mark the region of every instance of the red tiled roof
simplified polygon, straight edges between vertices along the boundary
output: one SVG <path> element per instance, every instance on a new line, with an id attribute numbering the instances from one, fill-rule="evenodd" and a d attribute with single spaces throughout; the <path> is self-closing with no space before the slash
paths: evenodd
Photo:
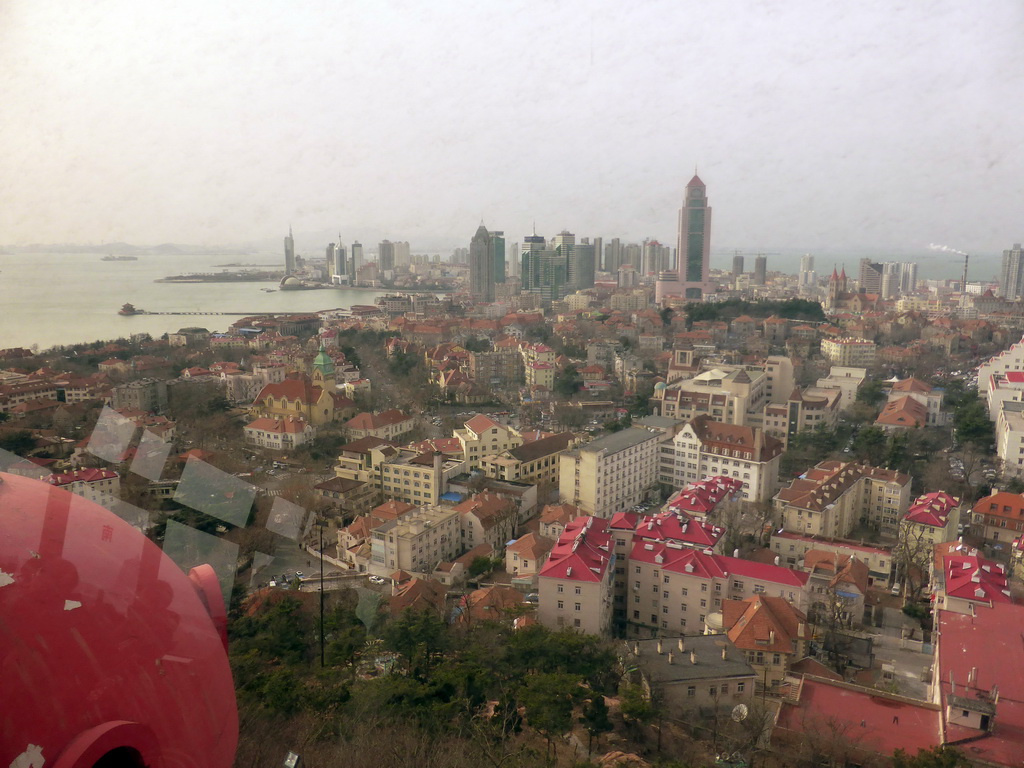
<path id="1" fill-rule="evenodd" d="M 301 433 L 307 428 L 307 423 L 303 419 L 294 417 L 283 419 L 279 419 L 264 417 L 247 424 L 245 428 L 259 431 L 283 434 L 294 434 Z"/>
<path id="2" fill-rule="evenodd" d="M 1007 603 L 1012 601 L 1004 566 L 976 555 L 958 555 L 946 555 L 943 559 L 943 566 L 945 577 L 945 594 L 950 597 L 984 603 Z"/>
<path id="3" fill-rule="evenodd" d="M 689 484 L 680 490 L 670 498 L 667 506 L 669 510 L 693 513 L 708 514 L 716 508 L 719 503 L 730 495 L 742 492 L 743 484 L 740 480 L 723 476 L 710 476 Z"/>
<path id="4" fill-rule="evenodd" d="M 996 715 L 988 734 L 946 722 L 945 739 L 950 742 L 973 737 L 973 741 L 960 748 L 971 759 L 983 762 L 987 765 L 1019 765 L 1024 749 L 1024 667 L 1015 661 L 1020 657 L 1021 629 L 1024 625 L 1024 607 L 1001 603 L 990 607 L 978 606 L 972 614 L 961 614 L 944 610 L 937 611 L 938 663 L 936 673 L 944 705 L 951 693 L 962 698 L 989 701 L 997 685 L 999 696 Z M 951 687 L 951 681 L 956 687 L 955 693 Z"/>
<path id="5" fill-rule="evenodd" d="M 927 407 L 907 394 L 906 396 L 887 402 L 874 423 L 886 426 L 895 426 L 918 427 L 925 426 L 927 419 Z"/>
<path id="6" fill-rule="evenodd" d="M 43 479 L 52 485 L 59 486 L 68 485 L 78 482 L 94 482 L 111 479 L 119 477 L 118 473 L 111 470 L 92 468 L 87 468 L 65 473 L 55 473 Z"/>
<path id="7" fill-rule="evenodd" d="M 905 518 L 909 522 L 941 528 L 946 526 L 950 513 L 960 504 L 958 499 L 943 491 L 924 494 L 914 501 L 906 513 Z"/>
<path id="8" fill-rule="evenodd" d="M 803 736 L 832 732 L 838 723 L 845 740 L 851 742 L 856 748 L 888 757 L 900 747 L 913 756 L 919 749 L 929 749 L 941 743 L 941 717 L 938 707 L 884 694 L 876 690 L 805 676 L 800 687 L 799 705 L 783 705 L 778 716 L 777 727 Z"/>
<path id="9" fill-rule="evenodd" d="M 607 520 L 590 517 L 579 517 L 568 524 L 553 548 L 546 564 L 539 574 L 541 577 L 598 583 L 603 580 L 612 557 L 611 537 L 607 530 Z"/>
<path id="10" fill-rule="evenodd" d="M 363 412 L 354 417 L 344 424 L 349 429 L 357 429 L 361 430 L 372 429 L 377 429 L 387 426 L 401 423 L 411 418 L 399 410 L 395 409 L 391 409 L 380 413 L 373 413 Z"/>
<path id="11" fill-rule="evenodd" d="M 465 422 L 465 427 L 477 434 L 481 434 L 487 430 L 495 427 L 502 428 L 502 425 L 484 414 L 477 414 Z"/>

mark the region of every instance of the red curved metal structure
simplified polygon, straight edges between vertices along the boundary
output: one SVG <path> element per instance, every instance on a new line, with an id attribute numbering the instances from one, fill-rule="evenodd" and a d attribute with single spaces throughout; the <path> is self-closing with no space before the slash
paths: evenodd
<path id="1" fill-rule="evenodd" d="M 37 480 L 0 473 L 0 719 L 0 766 L 22 768 L 231 768 L 237 744 L 238 718 L 233 684 L 226 652 L 226 614 L 215 572 L 208 566 L 200 566 L 187 575 L 139 531 L 99 505 Z"/>

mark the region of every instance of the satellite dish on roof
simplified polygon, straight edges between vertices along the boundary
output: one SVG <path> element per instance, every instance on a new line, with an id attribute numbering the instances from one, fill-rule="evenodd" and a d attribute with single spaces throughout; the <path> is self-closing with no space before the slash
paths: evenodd
<path id="1" fill-rule="evenodd" d="M 740 703 L 734 707 L 731 713 L 731 718 L 738 723 L 746 719 L 748 715 L 748 707 L 744 704 Z"/>

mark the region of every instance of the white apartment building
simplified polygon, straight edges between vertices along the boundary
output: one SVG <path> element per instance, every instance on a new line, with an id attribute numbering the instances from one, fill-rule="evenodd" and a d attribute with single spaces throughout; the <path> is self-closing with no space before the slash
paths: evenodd
<path id="1" fill-rule="evenodd" d="M 837 339 L 822 339 L 820 344 L 822 356 L 840 366 L 855 367 L 874 365 L 876 356 L 876 345 L 873 341 L 853 338 L 839 338 Z"/>
<path id="2" fill-rule="evenodd" d="M 578 517 L 567 525 L 552 550 L 538 576 L 538 619 L 541 624 L 552 629 L 571 627 L 581 632 L 600 635 L 606 633 L 610 627 L 612 611 L 612 594 L 615 560 L 607 520 L 591 517 Z"/>
<path id="3" fill-rule="evenodd" d="M 386 521 L 373 530 L 369 571 L 373 575 L 386 577 L 398 569 L 418 574 L 430 574 L 441 563 L 454 559 L 461 550 L 460 513 L 453 509 L 444 509 L 430 506 L 418 508 L 395 519 Z"/>
<path id="4" fill-rule="evenodd" d="M 52 485 L 62 488 L 82 497 L 108 507 L 111 501 L 120 497 L 120 482 L 119 475 L 111 470 L 92 468 L 87 468 L 65 473 L 56 473 L 43 479 Z"/>
<path id="5" fill-rule="evenodd" d="M 980 365 L 978 369 L 978 384 L 979 394 L 985 395 L 990 379 L 994 374 L 1024 371 L 1024 338 Z"/>
<path id="6" fill-rule="evenodd" d="M 721 423 L 701 415 L 682 428 L 672 440 L 661 444 L 658 469 L 658 481 L 675 489 L 697 481 L 710 475 L 731 477 L 743 483 L 743 498 L 748 501 L 767 501 L 774 496 L 783 448 L 782 441 L 765 434 L 760 428 Z"/>
<path id="7" fill-rule="evenodd" d="M 867 372 L 865 368 L 840 366 L 831 366 L 828 376 L 819 378 L 817 382 L 817 387 L 832 389 L 839 389 L 842 394 L 839 405 L 840 409 L 844 410 L 853 405 L 856 400 L 857 391 L 867 378 Z"/>
<path id="8" fill-rule="evenodd" d="M 560 500 L 576 505 L 584 513 L 608 519 L 615 513 L 638 504 L 643 501 L 658 479 L 658 452 L 660 444 L 667 438 L 663 432 L 633 427 L 600 438 L 577 449 L 562 453 L 560 457 L 559 480 Z"/>
<path id="9" fill-rule="evenodd" d="M 1002 402 L 995 421 L 995 431 L 997 454 L 1001 461 L 1004 476 L 1017 477 L 1024 477 L 1024 403 L 1016 400 L 1007 400 Z"/>

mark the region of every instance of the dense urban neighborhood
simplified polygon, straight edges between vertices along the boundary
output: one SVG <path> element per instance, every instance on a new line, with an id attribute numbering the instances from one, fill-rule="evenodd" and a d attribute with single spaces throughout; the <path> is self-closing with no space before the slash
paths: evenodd
<path id="1" fill-rule="evenodd" d="M 770 271 L 762 254 L 749 274 L 739 254 L 729 272 L 708 269 L 706 240 L 681 233 L 677 268 L 667 246 L 532 235 L 506 259 L 504 235 L 481 226 L 466 248 L 444 261 L 380 244 L 378 261 L 362 264 L 362 246 L 329 245 L 325 260 L 298 258 L 289 234 L 282 287 L 364 285 L 400 288 L 369 305 L 311 313 L 245 316 L 218 331 L 200 327 L 47 350 L 0 350 L 0 445 L 4 472 L 37 478 L 102 505 L 147 535 L 184 569 L 211 561 L 229 607 L 231 655 L 242 718 L 239 763 L 301 746 L 312 764 L 330 736 L 367 756 L 389 742 L 407 765 L 430 765 L 459 753 L 472 765 L 755 765 L 1019 765 L 1024 749 L 1024 676 L 1018 663 L 1024 616 L 1020 561 L 1024 554 L 1024 312 L 1007 285 L 916 279 L 916 264 L 859 262 L 819 278 L 808 255 L 796 276 Z M 683 212 L 702 209 L 706 191 L 696 175 L 687 188 Z M 1019 245 L 1003 259 L 1020 262 Z"/>

